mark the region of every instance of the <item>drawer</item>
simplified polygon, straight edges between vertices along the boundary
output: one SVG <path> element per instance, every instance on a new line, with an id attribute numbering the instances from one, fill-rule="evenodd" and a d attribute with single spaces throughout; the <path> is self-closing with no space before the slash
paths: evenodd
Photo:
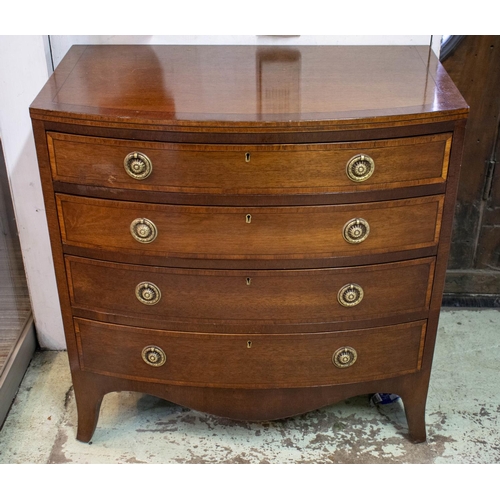
<path id="1" fill-rule="evenodd" d="M 373 203 L 295 207 L 207 207 L 136 203 L 72 196 L 60 194 L 56 196 L 63 243 L 71 246 L 112 251 L 119 251 L 137 255 L 201 259 L 285 259 L 326 258 L 387 253 L 435 246 L 438 242 L 443 202 L 443 196 L 437 196 Z M 360 243 L 349 243 L 345 236 L 354 237 L 366 238 Z M 136 239 L 140 234 L 143 238 L 143 242 Z"/>
<path id="2" fill-rule="evenodd" d="M 366 142 L 287 145 L 203 145 L 131 141 L 71 135 L 50 132 L 47 136 L 53 179 L 57 181 L 103 187 L 184 193 L 237 194 L 309 194 L 354 191 L 365 191 L 440 183 L 446 180 L 452 134 L 445 134 Z M 374 171 L 368 179 L 360 181 L 371 169 L 371 165 L 358 163 L 352 167 L 355 171 L 353 180 L 347 176 L 347 163 L 358 155 L 370 156 L 374 163 Z M 134 152 L 144 154 L 147 159 L 138 156 L 130 161 L 135 163 L 130 167 L 133 174 L 140 177 L 146 175 L 148 162 L 152 165 L 149 176 L 139 179 L 131 177 L 123 167 L 126 156 Z"/>
<path id="3" fill-rule="evenodd" d="M 246 388 L 296 387 L 339 384 L 387 378 L 420 370 L 424 342 L 426 322 L 422 321 L 387 327 L 329 333 L 268 335 L 243 334 L 226 335 L 176 332 L 127 327 L 75 318 L 74 322 L 79 350 L 80 366 L 82 370 L 138 380 L 183 385 Z M 146 364 L 142 356 L 157 365 Z M 335 354 L 337 365 L 332 362 Z"/>
<path id="4" fill-rule="evenodd" d="M 153 321 L 191 322 L 228 324 L 249 323 L 253 324 L 328 323 L 370 319 L 419 311 L 424 318 L 428 310 L 434 270 L 434 258 L 429 258 L 386 264 L 342 268 L 302 270 L 257 271 L 210 270 L 166 268 L 120 264 L 67 256 L 66 263 L 71 301 L 78 315 L 85 315 L 85 310 L 112 315 L 113 321 L 126 323 L 129 318 L 139 318 L 143 326 L 151 326 Z"/>

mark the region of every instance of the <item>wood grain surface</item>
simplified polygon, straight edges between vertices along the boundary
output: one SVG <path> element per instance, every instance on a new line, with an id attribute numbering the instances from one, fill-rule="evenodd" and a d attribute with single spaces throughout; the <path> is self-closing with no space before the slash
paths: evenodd
<path id="1" fill-rule="evenodd" d="M 50 133 L 48 139 L 53 177 L 55 181 L 103 187 L 165 192 L 225 194 L 315 194 L 348 191 L 370 191 L 442 183 L 446 180 L 451 134 L 444 134 L 383 141 L 323 144 L 289 145 L 220 145 L 164 143 L 118 140 Z M 134 180 L 124 170 L 124 158 L 131 152 L 141 152 L 151 160 L 153 167 L 151 175 L 143 180 Z M 346 165 L 355 155 L 369 155 L 375 162 L 374 175 L 362 182 L 354 182 L 346 176 Z"/>
<path id="2" fill-rule="evenodd" d="M 32 118 L 95 123 L 96 119 L 123 127 L 151 126 L 155 125 L 165 128 L 234 129 L 251 127 L 258 130 L 272 129 L 280 126 L 297 130 L 302 128 L 323 129 L 354 126 L 361 128 L 379 126 L 384 123 L 396 124 L 457 119 L 467 116 L 467 106 L 429 47 L 317 46 L 278 47 L 238 46 L 228 48 L 224 46 L 95 46 L 74 46 L 31 107 Z"/>
<path id="3" fill-rule="evenodd" d="M 120 251 L 125 249 L 129 254 L 200 259 L 230 259 L 242 260 L 246 258 L 271 259 L 298 259 L 369 255 L 435 246 L 438 242 L 443 198 L 439 196 L 375 203 L 300 207 L 214 207 L 140 204 L 61 195 L 56 195 L 63 243 L 70 246 Z M 149 244 L 139 243 L 131 236 L 130 225 L 137 218 L 147 218 L 157 226 L 158 237 Z M 364 241 L 358 244 L 350 244 L 344 239 L 343 230 L 348 220 L 364 218 L 370 226 L 370 233 Z M 247 224 L 247 215 L 251 215 L 251 222 Z"/>
<path id="4" fill-rule="evenodd" d="M 334 333 L 279 335 L 221 335 L 201 333 L 170 332 L 126 327 L 74 318 L 80 351 L 80 361 L 82 370 L 145 381 L 196 386 L 265 388 L 328 385 L 386 378 L 417 371 L 420 365 L 425 331 L 424 321 L 383 328 Z M 354 348 L 358 357 L 356 362 L 348 368 L 337 368 L 332 362 L 332 356 L 336 350 L 346 346 Z M 150 345 L 158 346 L 166 353 L 166 363 L 158 368 L 144 363 L 141 355 L 143 348 Z"/>
<path id="5" fill-rule="evenodd" d="M 377 265 L 315 270 L 252 271 L 196 270 L 125 265 L 66 256 L 66 262 L 72 306 L 82 311 L 87 310 L 116 315 L 115 321 L 127 322 L 127 317 L 136 317 L 145 326 L 150 326 L 152 320 L 184 323 L 240 324 L 245 323 L 259 324 L 316 323 L 331 323 L 382 318 L 404 313 L 417 313 L 426 318 L 434 269 L 434 258 Z M 341 306 L 337 299 L 338 292 L 345 284 L 356 283 L 364 290 L 363 300 L 357 305 L 349 307 Z M 136 285 L 144 282 L 152 283 L 160 289 L 161 299 L 155 305 L 144 304 L 135 297 Z"/>

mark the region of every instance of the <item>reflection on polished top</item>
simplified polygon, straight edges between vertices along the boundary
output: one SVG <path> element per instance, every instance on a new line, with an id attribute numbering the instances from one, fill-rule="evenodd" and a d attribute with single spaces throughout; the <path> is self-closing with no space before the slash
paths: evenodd
<path id="1" fill-rule="evenodd" d="M 222 127 L 226 124 L 260 128 L 279 123 L 284 127 L 347 124 L 366 127 L 396 120 L 415 123 L 438 111 L 440 120 L 463 118 L 467 112 L 467 105 L 429 48 L 421 46 L 301 46 L 289 47 L 249 46 L 73 46 L 31 107 L 31 115 L 55 120 L 59 117 L 81 119 L 191 127 L 201 126 Z"/>

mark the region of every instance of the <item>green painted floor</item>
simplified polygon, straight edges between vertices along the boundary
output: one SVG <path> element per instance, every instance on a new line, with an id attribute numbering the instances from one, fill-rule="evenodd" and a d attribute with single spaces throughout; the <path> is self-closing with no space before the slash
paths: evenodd
<path id="1" fill-rule="evenodd" d="M 367 396 L 362 396 L 297 417 L 274 422 L 256 423 L 235 422 L 194 411 L 142 394 L 130 393 L 115 393 L 105 396 L 98 425 L 91 445 L 76 441 L 76 410 L 66 352 L 38 352 L 30 366 L 0 435 L 0 463 L 162 463 L 166 464 L 203 463 L 356 463 L 462 463 L 500 463 L 500 311 L 492 309 L 474 310 L 451 309 L 442 311 L 427 407 L 428 442 L 414 445 L 408 441 L 406 422 L 401 402 L 379 407 L 371 406 Z"/>

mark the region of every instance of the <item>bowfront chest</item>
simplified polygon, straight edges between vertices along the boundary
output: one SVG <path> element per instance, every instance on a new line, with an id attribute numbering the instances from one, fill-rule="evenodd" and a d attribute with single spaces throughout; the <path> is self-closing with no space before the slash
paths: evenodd
<path id="1" fill-rule="evenodd" d="M 33 124 L 78 415 L 78 440 L 89 441 L 94 433 L 103 396 L 112 391 L 141 391 L 191 408 L 235 419 L 256 420 L 278 419 L 306 412 L 355 395 L 382 392 L 397 393 L 403 399 L 411 440 L 425 441 L 425 406 L 451 234 L 467 106 L 434 55 L 425 47 L 73 46 L 30 108 Z"/>

